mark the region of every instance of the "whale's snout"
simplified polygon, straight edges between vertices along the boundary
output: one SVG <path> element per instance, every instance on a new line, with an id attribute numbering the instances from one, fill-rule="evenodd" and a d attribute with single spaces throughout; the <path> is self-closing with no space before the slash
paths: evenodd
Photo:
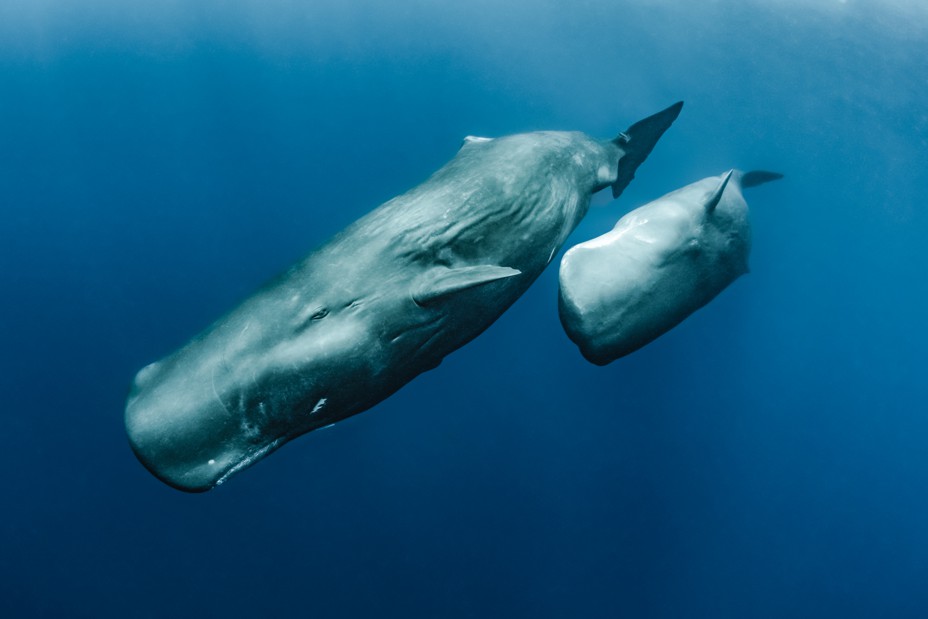
<path id="1" fill-rule="evenodd" d="M 243 440 L 242 424 L 212 391 L 210 385 L 199 384 L 195 375 L 178 376 L 154 363 L 141 370 L 135 380 L 126 404 L 125 425 L 130 444 L 139 461 L 156 477 L 175 488 L 189 492 L 202 492 L 212 488 L 233 472 L 244 468 L 243 462 L 256 460 L 254 454 L 262 449 Z"/>

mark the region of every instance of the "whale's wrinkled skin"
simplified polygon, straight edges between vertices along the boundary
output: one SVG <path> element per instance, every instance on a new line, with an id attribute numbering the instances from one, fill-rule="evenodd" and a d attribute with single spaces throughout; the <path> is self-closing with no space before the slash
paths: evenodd
<path id="1" fill-rule="evenodd" d="M 391 200 L 361 218 L 173 354 L 142 369 L 134 379 L 124 419 L 131 446 L 142 463 L 158 478 L 181 491 L 206 491 L 296 437 L 373 407 L 420 373 L 436 367 L 446 355 L 473 339 L 495 321 L 542 272 L 588 209 L 591 194 L 610 185 L 617 196 L 681 109 L 680 103 L 633 125 L 613 141 L 599 141 L 575 132 L 535 132 L 493 139 L 469 138 L 454 158 L 419 186 Z"/>
<path id="2" fill-rule="evenodd" d="M 747 272 L 751 240 L 747 206 L 741 189 L 782 177 L 778 174 L 758 171 L 746 173 L 734 170 L 717 177 L 709 177 L 679 189 L 628 213 L 606 234 L 570 248 L 562 258 L 559 274 L 559 312 L 563 328 L 588 360 L 599 365 L 605 365 L 640 348 L 674 327 L 695 311 L 706 304 L 737 278 Z"/>

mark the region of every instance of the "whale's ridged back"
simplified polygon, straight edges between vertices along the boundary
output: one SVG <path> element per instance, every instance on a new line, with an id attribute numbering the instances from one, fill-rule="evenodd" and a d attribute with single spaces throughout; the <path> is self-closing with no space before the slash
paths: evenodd
<path id="1" fill-rule="evenodd" d="M 558 215 L 549 219 L 560 222 L 580 208 L 576 184 L 562 173 L 557 161 L 559 141 L 557 136 L 548 133 L 543 139 L 522 135 L 495 139 L 462 152 L 423 184 L 391 201 L 370 215 L 363 225 L 383 235 L 385 229 L 400 223 L 402 227 L 389 232 L 394 247 L 406 258 L 411 252 L 429 261 L 443 262 L 442 257 L 450 251 L 462 258 L 482 247 L 487 247 L 489 235 L 499 235 L 500 244 L 514 234 L 514 228 L 530 227 L 540 219 L 544 220 L 548 209 L 558 209 Z M 403 217 L 394 217 L 400 211 Z"/>

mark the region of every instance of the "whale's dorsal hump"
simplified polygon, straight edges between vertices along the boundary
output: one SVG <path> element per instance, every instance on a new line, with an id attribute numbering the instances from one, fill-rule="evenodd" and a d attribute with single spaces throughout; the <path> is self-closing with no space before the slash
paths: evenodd
<path id="1" fill-rule="evenodd" d="M 522 272 L 512 268 L 493 265 L 478 265 L 454 268 L 442 267 L 434 267 L 428 270 L 417 278 L 414 283 L 412 293 L 413 300 L 420 306 L 424 306 L 463 290 L 520 274 Z"/>
<path id="2" fill-rule="evenodd" d="M 709 214 L 713 213 L 720 200 L 733 174 L 734 170 L 730 170 L 724 174 L 718 185 L 707 197 L 704 204 L 706 213 Z"/>
<path id="3" fill-rule="evenodd" d="M 489 142 L 493 140 L 493 138 L 487 137 L 482 137 L 469 135 L 464 138 L 461 146 L 462 148 L 469 145 Z"/>

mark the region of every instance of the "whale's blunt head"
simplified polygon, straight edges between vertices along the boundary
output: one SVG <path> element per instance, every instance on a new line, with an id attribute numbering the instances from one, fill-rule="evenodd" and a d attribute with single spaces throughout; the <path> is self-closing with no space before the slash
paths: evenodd
<path id="1" fill-rule="evenodd" d="M 171 357 L 143 368 L 136 376 L 127 401 L 125 421 L 128 438 L 137 457 L 155 476 L 173 487 L 190 492 L 200 492 L 212 488 L 225 474 L 248 456 L 248 446 L 242 444 L 240 423 L 213 390 L 210 378 L 193 369 L 183 350 Z"/>
<path id="2" fill-rule="evenodd" d="M 332 411 L 352 407 L 337 392 L 338 378 L 357 381 L 357 392 L 365 392 L 364 379 L 372 374 L 371 366 L 377 356 L 368 330 L 347 302 L 340 310 L 306 303 L 300 311 L 288 312 L 287 303 L 299 305 L 302 299 L 265 300 L 240 309 L 167 358 L 142 369 L 135 378 L 126 404 L 125 423 L 130 443 L 139 460 L 158 478 L 176 488 L 191 492 L 206 491 L 265 456 L 294 437 L 337 420 L 330 417 Z"/>
<path id="3" fill-rule="evenodd" d="M 596 365 L 606 365 L 625 352 L 620 349 L 625 344 L 617 342 L 635 337 L 629 327 L 641 299 L 648 296 L 648 273 L 651 269 L 651 255 L 623 255 L 622 247 L 610 243 L 608 238 L 601 237 L 570 248 L 562 259 L 559 272 L 559 314 L 562 325 L 569 338 L 576 344 L 585 358 Z"/>

